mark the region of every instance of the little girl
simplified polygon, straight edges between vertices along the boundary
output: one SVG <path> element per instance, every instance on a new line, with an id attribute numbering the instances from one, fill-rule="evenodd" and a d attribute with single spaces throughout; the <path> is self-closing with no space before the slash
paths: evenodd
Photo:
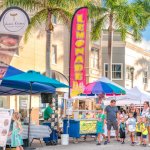
<path id="1" fill-rule="evenodd" d="M 125 120 L 124 118 L 121 118 L 121 121 L 119 126 L 119 130 L 120 134 L 121 144 L 122 144 L 126 143 L 124 142 L 126 135 L 125 136 L 126 132 L 125 134 L 126 129 L 125 131 L 126 127 Z"/>
<path id="2" fill-rule="evenodd" d="M 20 121 L 20 117 L 19 113 L 15 112 L 13 115 L 13 121 L 14 119 L 13 125 L 13 129 L 11 135 L 11 147 L 16 147 L 16 150 L 23 150 L 22 144 L 23 146 L 23 141 L 21 136 L 22 130 L 23 132 L 22 126 Z"/>
<path id="3" fill-rule="evenodd" d="M 133 116 L 133 113 L 129 113 L 129 117 L 127 121 L 126 120 L 127 127 L 128 133 L 129 131 L 131 141 L 131 145 L 134 146 L 135 142 L 134 135 L 135 137 L 136 125 L 136 120 Z"/>
<path id="4" fill-rule="evenodd" d="M 105 140 L 104 145 L 108 144 L 107 143 L 107 140 L 105 135 L 104 134 L 104 125 L 106 122 L 106 116 L 103 112 L 103 109 L 101 108 L 98 109 L 97 121 L 96 130 L 97 128 L 97 133 L 98 137 L 97 135 L 97 141 L 98 141 L 97 145 L 101 145 L 101 134 Z"/>

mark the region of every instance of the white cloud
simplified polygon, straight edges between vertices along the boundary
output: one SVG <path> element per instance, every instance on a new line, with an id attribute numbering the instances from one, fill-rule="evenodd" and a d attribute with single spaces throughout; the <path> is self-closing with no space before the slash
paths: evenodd
<path id="1" fill-rule="evenodd" d="M 148 41 L 144 39 L 142 39 L 142 41 L 137 43 L 141 48 L 147 51 L 150 51 L 150 40 Z"/>

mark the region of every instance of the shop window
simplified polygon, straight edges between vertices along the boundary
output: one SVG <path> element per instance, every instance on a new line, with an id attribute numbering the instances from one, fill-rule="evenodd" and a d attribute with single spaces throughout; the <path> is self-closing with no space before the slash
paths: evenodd
<path id="1" fill-rule="evenodd" d="M 112 66 L 112 79 L 115 80 L 121 80 L 123 75 L 123 71 L 122 73 L 123 69 L 122 64 L 113 63 Z M 108 77 L 108 64 L 104 64 L 104 76 L 107 77 Z"/>

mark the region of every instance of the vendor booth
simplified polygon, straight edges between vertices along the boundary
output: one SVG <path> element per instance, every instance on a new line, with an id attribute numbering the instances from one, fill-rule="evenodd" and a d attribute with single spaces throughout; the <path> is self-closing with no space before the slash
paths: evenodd
<path id="1" fill-rule="evenodd" d="M 83 136 L 96 136 L 96 125 L 97 121 L 96 117 L 97 113 L 96 106 L 96 100 L 97 96 L 90 98 L 89 96 L 81 96 L 74 100 L 72 103 L 74 103 L 81 100 L 86 102 L 89 101 L 89 104 L 93 103 L 93 109 L 91 110 L 81 110 L 79 109 L 75 110 L 74 109 L 70 115 L 69 119 L 67 118 L 63 120 L 63 134 L 69 134 L 69 137 L 75 138 L 79 138 Z M 113 129 L 111 132 L 111 136 L 115 136 L 115 133 Z M 107 126 L 105 126 L 105 135 L 107 135 Z M 89 106 L 86 107 L 89 108 Z M 82 98 L 84 97 L 84 99 Z"/>

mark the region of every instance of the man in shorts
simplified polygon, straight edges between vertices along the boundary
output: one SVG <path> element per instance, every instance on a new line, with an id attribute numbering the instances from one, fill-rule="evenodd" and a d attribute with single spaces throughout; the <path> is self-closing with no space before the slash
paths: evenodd
<path id="1" fill-rule="evenodd" d="M 116 107 L 116 101 L 115 100 L 111 100 L 110 105 L 108 105 L 105 109 L 105 111 L 107 115 L 107 128 L 108 132 L 107 130 L 108 139 L 108 143 L 110 143 L 110 138 L 111 128 L 113 125 L 113 127 L 116 132 L 116 137 L 117 141 L 119 141 L 118 136 L 118 123 L 117 118 L 119 117 L 117 105 Z"/>

